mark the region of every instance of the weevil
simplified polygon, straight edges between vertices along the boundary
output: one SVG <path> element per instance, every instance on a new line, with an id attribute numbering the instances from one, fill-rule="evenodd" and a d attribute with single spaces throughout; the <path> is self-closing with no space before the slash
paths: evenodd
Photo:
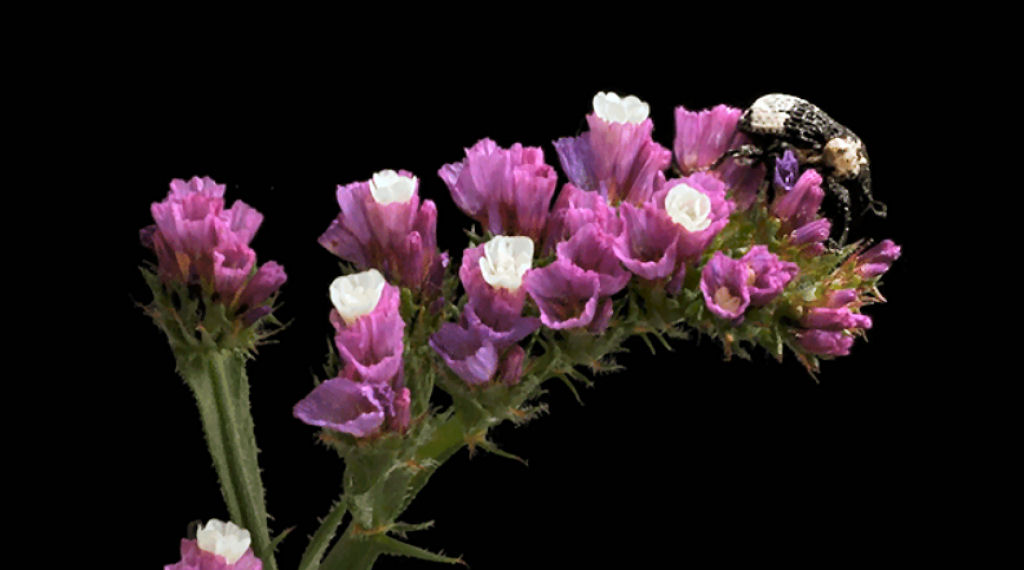
<path id="1" fill-rule="evenodd" d="M 869 208 L 878 217 L 886 217 L 886 205 L 872 197 L 870 167 L 866 146 L 857 135 L 810 102 L 791 95 L 775 93 L 760 97 L 742 113 L 737 128 L 751 139 L 752 144 L 743 145 L 723 155 L 716 164 L 729 157 L 748 163 L 765 160 L 769 156 L 779 157 L 787 149 L 792 150 L 801 165 L 811 165 L 821 173 L 829 191 L 837 196 L 843 206 L 844 226 L 838 245 L 845 244 L 851 220 L 851 192 L 858 193 L 866 199 Z"/>

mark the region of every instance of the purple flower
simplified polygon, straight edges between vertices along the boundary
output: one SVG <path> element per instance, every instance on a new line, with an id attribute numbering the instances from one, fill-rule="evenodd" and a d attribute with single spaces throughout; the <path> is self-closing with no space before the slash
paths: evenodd
<path id="1" fill-rule="evenodd" d="M 442 358 L 452 371 L 470 385 L 481 385 L 490 381 L 498 369 L 498 352 L 493 343 L 489 341 L 486 333 L 474 328 L 465 328 L 454 323 L 443 323 L 438 331 L 429 339 L 429 344 Z"/>
<path id="2" fill-rule="evenodd" d="M 789 282 L 800 270 L 797 264 L 780 260 L 778 256 L 770 252 L 765 245 L 754 245 L 740 260 L 748 265 L 748 275 L 747 286 L 750 298 L 750 304 L 755 307 L 766 305 L 780 293 Z"/>
<path id="3" fill-rule="evenodd" d="M 528 236 L 540 245 L 540 241 L 557 181 L 555 170 L 544 162 L 543 151 L 540 147 L 524 147 L 518 142 L 507 150 L 499 147 L 491 139 L 482 139 L 466 152 L 467 158 L 460 162 L 447 164 L 440 169 L 438 174 L 447 185 L 456 204 L 468 215 L 479 222 L 494 235 L 519 235 Z"/>
<path id="4" fill-rule="evenodd" d="M 369 180 L 338 187 L 337 198 L 341 212 L 318 241 L 324 247 L 336 255 L 355 264 L 360 269 L 377 268 L 390 280 L 416 291 L 428 289 L 432 295 L 439 287 L 443 272 L 444 258 L 438 251 L 436 241 L 436 206 L 429 200 L 420 201 L 418 194 L 418 179 L 408 172 L 385 170 L 377 173 Z"/>
<path id="5" fill-rule="evenodd" d="M 664 210 L 650 203 L 638 208 L 624 202 L 620 208 L 623 224 L 623 231 L 613 243 L 614 254 L 627 269 L 643 279 L 651 281 L 661 280 L 675 274 L 679 266 L 677 252 L 679 240 L 679 227 Z"/>
<path id="6" fill-rule="evenodd" d="M 623 201 L 639 204 L 647 201 L 654 189 L 655 181 L 671 163 L 671 152 L 652 140 L 653 123 L 647 116 L 647 105 L 632 96 L 621 99 L 613 93 L 599 93 L 594 99 L 595 112 L 586 117 L 590 130 L 576 137 L 561 138 L 554 142 L 563 170 L 574 185 L 585 190 L 597 191 L 613 205 Z"/>
<path id="7" fill-rule="evenodd" d="M 832 331 L 816 329 L 809 329 L 797 333 L 798 344 L 808 352 L 821 355 L 834 356 L 847 356 L 854 340 L 852 336 L 840 331 Z"/>
<path id="8" fill-rule="evenodd" d="M 322 383 L 293 407 L 293 415 L 307 424 L 346 433 L 358 438 L 363 438 L 377 433 L 385 420 L 384 406 L 379 400 L 372 384 L 354 381 L 344 377 L 336 377 Z"/>
<path id="9" fill-rule="evenodd" d="M 704 267 L 702 271 L 700 287 L 707 306 L 713 313 L 722 318 L 733 321 L 739 321 L 751 301 L 748 287 L 749 267 L 746 262 L 728 257 L 720 251 L 716 251 Z"/>
<path id="10" fill-rule="evenodd" d="M 791 191 L 799 177 L 799 163 L 795 155 L 791 150 L 787 149 L 781 158 L 777 159 L 775 164 L 774 179 L 775 187 L 785 192 Z"/>
<path id="11" fill-rule="evenodd" d="M 856 289 L 850 288 L 845 289 L 832 290 L 826 293 L 824 300 L 826 307 L 835 308 L 847 305 L 856 301 L 857 301 L 858 297 Z"/>
<path id="12" fill-rule="evenodd" d="M 585 327 L 591 324 L 597 314 L 600 291 L 600 277 L 594 272 L 581 269 L 565 259 L 556 259 L 556 261 L 545 267 L 528 271 L 524 277 L 524 285 L 528 292 L 540 309 L 542 323 L 552 329 L 567 329 Z"/>
<path id="13" fill-rule="evenodd" d="M 831 221 L 826 218 L 819 218 L 793 230 L 789 235 L 789 240 L 791 244 L 797 246 L 811 244 L 819 244 L 828 238 L 831 228 Z"/>
<path id="14" fill-rule="evenodd" d="M 280 265 L 270 262 L 253 273 L 256 263 L 256 253 L 248 246 L 264 218 L 261 213 L 238 200 L 229 209 L 224 209 L 224 185 L 216 184 L 212 179 L 195 177 L 187 182 L 178 179 L 171 181 L 169 193 L 164 201 L 152 204 L 151 209 L 155 224 L 142 229 L 139 236 L 143 244 L 155 251 L 158 261 L 158 273 L 165 283 L 199 284 L 217 293 L 219 301 L 226 305 L 246 308 L 244 320 L 247 326 L 268 312 L 270 308 L 257 306 L 272 296 L 287 278 Z"/>
<path id="15" fill-rule="evenodd" d="M 193 540 L 182 539 L 180 548 L 181 560 L 174 564 L 164 566 L 164 570 L 262 570 L 262 563 L 254 554 L 249 545 L 251 540 L 249 532 L 229 522 L 225 523 L 212 518 L 206 525 L 200 525 L 197 532 L 197 538 Z"/>
<path id="16" fill-rule="evenodd" d="M 568 240 L 557 244 L 557 257 L 566 260 L 579 268 L 596 273 L 599 279 L 599 291 L 602 296 L 611 296 L 623 289 L 632 275 L 621 264 L 615 254 L 613 237 L 603 232 L 595 222 L 585 225 Z"/>
<path id="17" fill-rule="evenodd" d="M 719 105 L 709 110 L 691 111 L 681 106 L 675 109 L 676 134 L 674 142 L 674 150 L 677 164 L 684 175 L 706 170 L 726 152 L 749 142 L 748 138 L 736 128 L 742 110 L 724 105 Z M 728 158 L 712 172 L 733 192 L 733 199 L 742 210 L 748 208 L 756 197 L 757 190 L 766 170 L 763 165 L 750 166 L 740 164 L 733 158 Z"/>
<path id="18" fill-rule="evenodd" d="M 679 238 L 678 255 L 682 260 L 692 263 L 697 261 L 714 238 L 728 223 L 730 215 L 735 207 L 735 202 L 726 199 L 725 184 L 714 176 L 704 173 L 696 173 L 690 176 L 663 182 L 653 197 L 653 202 L 667 213 L 676 226 Z"/>
<path id="19" fill-rule="evenodd" d="M 530 334 L 541 325 L 537 318 L 521 316 L 527 292 L 521 285 L 523 276 L 532 264 L 533 241 L 523 236 L 512 237 L 497 236 L 488 242 L 464 251 L 459 274 L 469 300 L 464 308 L 463 319 L 468 326 L 482 331 L 499 350 L 517 342 Z"/>
<path id="20" fill-rule="evenodd" d="M 810 329 L 819 329 L 835 331 L 858 328 L 867 329 L 871 328 L 872 324 L 870 317 L 852 312 L 849 308 L 845 307 L 816 307 L 809 310 L 801 320 L 801 325 Z"/>
<path id="21" fill-rule="evenodd" d="M 399 312 L 400 294 L 398 288 L 384 282 L 383 275 L 372 269 L 365 272 L 337 278 L 331 286 L 331 298 L 335 307 L 330 314 L 330 320 L 336 329 L 335 344 L 344 363 L 342 375 L 355 380 L 380 384 L 392 383 L 401 369 L 404 331 L 405 324 Z"/>
<path id="22" fill-rule="evenodd" d="M 603 234 L 615 237 L 621 232 L 622 224 L 616 208 L 608 204 L 607 200 L 597 192 L 582 190 L 568 182 L 563 187 L 549 217 L 544 248 L 544 254 L 552 252 L 558 243 L 575 235 L 586 225 L 594 223 Z"/>
<path id="23" fill-rule="evenodd" d="M 857 265 L 855 269 L 856 273 L 865 279 L 875 278 L 888 271 L 894 261 L 900 257 L 901 253 L 901 247 L 896 245 L 892 240 L 886 239 L 870 249 L 862 253 L 857 256 Z"/>
<path id="24" fill-rule="evenodd" d="M 522 375 L 523 363 L 526 355 L 524 349 L 518 345 L 514 345 L 508 349 L 501 361 L 499 373 L 499 378 L 502 383 L 507 386 L 513 386 L 519 383 Z"/>
<path id="25" fill-rule="evenodd" d="M 785 222 L 783 226 L 784 231 L 788 231 L 794 228 L 798 228 L 815 220 L 824 195 L 821 185 L 822 178 L 814 169 L 807 169 L 803 173 L 789 192 L 776 196 L 772 206 L 772 213 Z"/>

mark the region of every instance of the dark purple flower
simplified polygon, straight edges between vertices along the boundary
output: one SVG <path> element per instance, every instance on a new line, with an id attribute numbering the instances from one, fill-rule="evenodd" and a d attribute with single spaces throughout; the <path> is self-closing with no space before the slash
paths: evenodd
<path id="1" fill-rule="evenodd" d="M 777 195 L 772 205 L 772 213 L 786 223 L 782 226 L 784 230 L 798 228 L 815 220 L 824 196 L 821 186 L 822 178 L 815 170 L 809 169 L 804 171 L 790 191 L 781 195 Z"/>
<path id="2" fill-rule="evenodd" d="M 850 288 L 845 289 L 833 290 L 826 293 L 824 306 L 832 308 L 841 307 L 855 302 L 858 298 L 856 289 Z"/>
<path id="3" fill-rule="evenodd" d="M 574 185 L 585 190 L 597 191 L 613 205 L 623 201 L 639 204 L 647 201 L 654 190 L 655 179 L 663 176 L 662 172 L 671 163 L 671 152 L 652 140 L 653 123 L 647 116 L 647 105 L 632 96 L 621 99 L 613 93 L 599 93 L 594 99 L 595 112 L 586 117 L 590 130 L 576 137 L 561 138 L 554 142 L 563 170 Z"/>
<path id="4" fill-rule="evenodd" d="M 870 279 L 878 276 L 888 271 L 894 261 L 900 257 L 902 249 L 891 240 L 886 239 L 870 249 L 858 255 L 857 260 L 856 273 L 865 279 Z"/>
<path id="5" fill-rule="evenodd" d="M 443 257 L 437 249 L 436 238 L 436 206 L 429 200 L 420 201 L 418 194 L 418 179 L 408 172 L 386 170 L 377 173 L 369 180 L 338 187 L 337 198 L 341 212 L 319 239 L 321 245 L 336 255 L 355 264 L 360 269 L 378 268 L 389 280 L 416 291 L 426 288 L 435 293 L 443 274 Z"/>
<path id="6" fill-rule="evenodd" d="M 225 523 L 212 518 L 206 525 L 199 525 L 196 539 L 182 539 L 180 546 L 181 560 L 174 564 L 164 566 L 164 570 L 262 570 L 262 563 L 255 555 L 249 545 L 251 540 L 249 532 L 229 522 Z"/>
<path id="7" fill-rule="evenodd" d="M 809 329 L 797 333 L 798 344 L 806 351 L 815 354 L 831 356 L 847 356 L 854 340 L 853 336 L 840 331 L 832 331 L 816 329 Z"/>
<path id="8" fill-rule="evenodd" d="M 748 275 L 747 286 L 749 293 L 751 306 L 757 307 L 765 305 L 777 296 L 798 272 L 800 268 L 797 264 L 780 260 L 778 256 L 770 252 L 766 246 L 760 245 L 754 245 L 740 260 L 748 265 Z"/>
<path id="9" fill-rule="evenodd" d="M 775 163 L 774 180 L 775 187 L 785 192 L 789 192 L 796 183 L 799 177 L 799 163 L 795 155 L 791 150 L 787 149 L 784 153 L 782 157 L 777 159 Z"/>
<path id="10" fill-rule="evenodd" d="M 750 296 L 748 287 L 749 271 L 749 266 L 743 261 L 730 258 L 720 251 L 716 251 L 704 267 L 702 271 L 700 287 L 704 297 L 706 305 L 713 313 L 722 318 L 733 321 L 739 321 L 750 303 Z"/>
<path id="11" fill-rule="evenodd" d="M 597 192 L 582 190 L 568 182 L 563 187 L 549 217 L 544 249 L 545 254 L 553 252 L 558 243 L 575 235 L 587 224 L 596 224 L 599 230 L 607 236 L 617 236 L 621 232 L 622 224 L 616 208 L 608 204 L 607 200 Z"/>
<path id="12" fill-rule="evenodd" d="M 517 235 L 528 236 L 540 245 L 540 241 L 557 181 L 555 170 L 544 162 L 543 151 L 540 147 L 524 147 L 517 142 L 507 150 L 501 148 L 491 139 L 482 139 L 466 151 L 467 158 L 460 162 L 445 165 L 439 171 L 439 175 L 448 187 L 455 202 L 466 214 L 479 222 L 494 235 Z"/>
<path id="13" fill-rule="evenodd" d="M 429 344 L 442 358 L 453 372 L 470 385 L 481 385 L 490 381 L 498 369 L 498 352 L 486 333 L 474 328 L 465 328 L 454 323 L 443 323 L 438 331 L 429 339 Z"/>
<path id="14" fill-rule="evenodd" d="M 523 280 L 525 288 L 540 309 L 542 323 L 552 329 L 568 329 L 589 326 L 594 319 L 598 308 L 600 292 L 600 278 L 595 272 L 583 270 L 564 259 L 558 259 L 546 267 L 528 270 Z"/>

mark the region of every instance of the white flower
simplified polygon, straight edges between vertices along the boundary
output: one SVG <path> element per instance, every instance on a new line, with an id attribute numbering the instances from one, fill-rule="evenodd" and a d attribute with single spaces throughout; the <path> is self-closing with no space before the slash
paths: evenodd
<path id="1" fill-rule="evenodd" d="M 413 177 L 402 176 L 393 170 L 383 170 L 374 174 L 369 183 L 371 194 L 375 201 L 381 204 L 388 204 L 396 202 L 404 203 L 410 200 L 415 190 L 417 179 Z"/>
<path id="2" fill-rule="evenodd" d="M 484 280 L 494 288 L 505 288 L 515 292 L 521 286 L 524 273 L 531 268 L 534 246 L 532 239 L 522 236 L 499 236 L 494 237 L 484 245 L 484 256 L 480 258 L 479 264 Z"/>
<path id="3" fill-rule="evenodd" d="M 711 201 L 705 194 L 685 184 L 679 184 L 672 188 L 665 197 L 665 209 L 674 222 L 683 226 L 688 232 L 697 232 L 706 229 L 711 223 Z"/>
<path id="4" fill-rule="evenodd" d="M 632 95 L 621 98 L 615 93 L 598 92 L 593 99 L 594 111 L 598 117 L 608 122 L 628 123 L 642 123 L 649 115 L 649 104 Z"/>
<path id="5" fill-rule="evenodd" d="M 332 303 L 347 324 L 351 324 L 359 318 L 373 311 L 380 299 L 385 283 L 383 275 L 377 269 L 371 269 L 366 271 L 336 278 L 330 286 L 329 290 Z"/>
<path id="6" fill-rule="evenodd" d="M 251 540 L 249 531 L 241 528 L 231 522 L 224 522 L 212 518 L 206 525 L 200 525 L 197 532 L 197 545 L 201 550 L 222 556 L 229 564 L 233 564 L 244 555 L 249 548 Z"/>

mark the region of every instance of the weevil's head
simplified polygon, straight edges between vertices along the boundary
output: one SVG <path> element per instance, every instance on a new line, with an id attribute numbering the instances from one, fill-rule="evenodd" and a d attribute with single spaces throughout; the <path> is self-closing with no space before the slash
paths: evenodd
<path id="1" fill-rule="evenodd" d="M 834 169 L 834 176 L 840 179 L 856 178 L 860 173 L 862 166 L 868 163 L 866 148 L 858 137 L 849 132 L 832 138 L 824 146 L 823 153 L 825 163 Z"/>

